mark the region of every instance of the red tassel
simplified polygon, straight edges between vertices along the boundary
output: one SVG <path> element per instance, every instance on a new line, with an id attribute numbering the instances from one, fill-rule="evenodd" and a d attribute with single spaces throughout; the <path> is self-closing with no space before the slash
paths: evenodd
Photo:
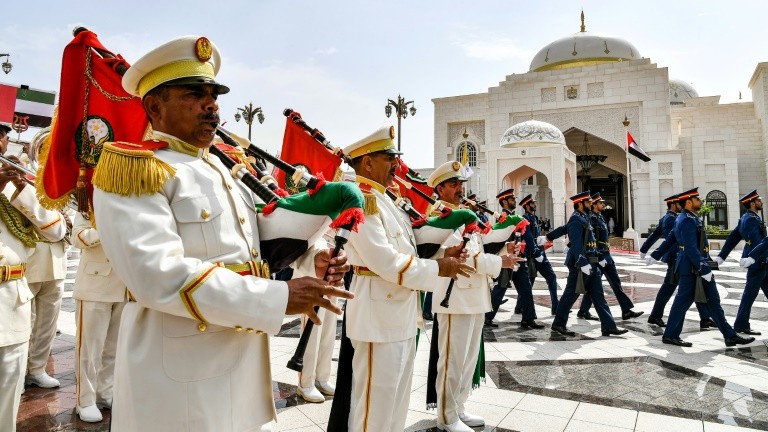
<path id="1" fill-rule="evenodd" d="M 273 192 L 280 197 L 287 197 L 291 195 L 288 192 L 281 188 L 278 188 L 273 191 Z"/>
<path id="2" fill-rule="evenodd" d="M 312 189 L 307 189 L 308 195 L 311 196 L 315 193 L 317 192 L 325 185 L 326 181 L 323 176 L 322 173 L 318 173 L 317 177 L 318 181 L 316 187 Z"/>
<path id="3" fill-rule="evenodd" d="M 462 234 L 463 237 L 472 234 L 472 233 L 480 231 L 479 227 L 477 223 L 478 222 L 473 222 L 470 224 L 466 225 Z"/>
<path id="4" fill-rule="evenodd" d="M 514 232 L 519 232 L 523 234 L 530 223 L 527 219 L 524 219 L 518 223 L 515 227 L 513 231 Z"/>
<path id="5" fill-rule="evenodd" d="M 445 207 L 442 212 L 440 216 L 439 216 L 441 219 L 446 217 L 452 213 L 452 209 L 448 207 Z"/>
<path id="6" fill-rule="evenodd" d="M 265 205 L 262 209 L 262 214 L 266 216 L 270 214 L 276 209 L 276 205 L 278 201 L 277 200 Z"/>
<path id="7" fill-rule="evenodd" d="M 353 207 L 345 210 L 330 224 L 330 228 L 335 229 L 348 225 L 352 225 L 348 229 L 354 232 L 358 232 L 358 225 L 364 222 L 365 217 L 364 213 L 362 209 L 358 207 Z"/>
<path id="8" fill-rule="evenodd" d="M 411 219 L 412 227 L 419 227 L 423 225 L 427 222 L 426 219 L 422 218 L 418 218 L 416 219 Z"/>
<path id="9" fill-rule="evenodd" d="M 506 212 L 502 212 L 501 216 L 499 218 L 499 223 L 503 223 L 507 218 L 507 214 Z"/>
<path id="10" fill-rule="evenodd" d="M 481 229 L 482 234 L 486 235 L 487 234 L 492 230 L 492 228 L 490 224 L 486 224 L 482 230 Z"/>

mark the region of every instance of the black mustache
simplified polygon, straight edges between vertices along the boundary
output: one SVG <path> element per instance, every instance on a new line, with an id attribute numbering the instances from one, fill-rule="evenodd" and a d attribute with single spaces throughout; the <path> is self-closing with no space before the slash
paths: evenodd
<path id="1" fill-rule="evenodd" d="M 212 113 L 207 113 L 209 114 L 204 114 L 200 116 L 200 120 L 210 123 L 214 123 L 215 125 L 219 125 L 220 123 L 220 118 L 218 114 Z"/>

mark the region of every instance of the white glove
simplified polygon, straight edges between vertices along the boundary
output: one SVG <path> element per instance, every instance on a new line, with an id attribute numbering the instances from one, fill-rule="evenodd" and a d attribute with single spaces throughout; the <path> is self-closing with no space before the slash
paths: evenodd
<path id="1" fill-rule="evenodd" d="M 747 268 L 753 264 L 755 263 L 755 262 L 754 258 L 748 257 L 746 258 L 744 258 L 740 259 L 740 264 L 739 262 L 740 267 Z"/>
<path id="2" fill-rule="evenodd" d="M 564 246 L 563 251 L 563 255 L 567 255 L 569 250 L 569 247 L 568 246 Z"/>
<path id="3" fill-rule="evenodd" d="M 713 277 L 713 273 L 710 271 L 709 273 L 702 275 L 702 277 L 705 281 L 709 282 L 711 281 Z"/>
<path id="4" fill-rule="evenodd" d="M 601 266 L 599 267 L 605 267 L 607 265 L 607 261 L 604 259 L 600 261 L 597 263 Z"/>
<path id="5" fill-rule="evenodd" d="M 591 265 L 588 264 L 581 267 L 582 272 L 583 272 L 588 275 L 591 273 Z"/>
<path id="6" fill-rule="evenodd" d="M 547 240 L 546 236 L 541 235 L 543 236 L 538 236 L 536 241 L 538 246 L 543 246 L 547 241 Z"/>
<path id="7" fill-rule="evenodd" d="M 646 265 L 651 265 L 655 263 L 656 263 L 656 259 L 653 258 L 653 257 L 649 255 L 645 257 L 645 261 Z"/>
<path id="8" fill-rule="evenodd" d="M 645 260 L 646 256 L 646 253 L 642 252 L 640 252 L 640 256 L 639 254 L 641 260 Z"/>
<path id="9" fill-rule="evenodd" d="M 542 263 L 544 259 L 544 255 L 543 254 L 538 257 L 534 260 L 540 263 Z"/>
<path id="10" fill-rule="evenodd" d="M 717 262 L 718 265 L 722 265 L 724 262 L 724 260 L 720 257 L 718 256 L 714 258 L 714 261 Z"/>

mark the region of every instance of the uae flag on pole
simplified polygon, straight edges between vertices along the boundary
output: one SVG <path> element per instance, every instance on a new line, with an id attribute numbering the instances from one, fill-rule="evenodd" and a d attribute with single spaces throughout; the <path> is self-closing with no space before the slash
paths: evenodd
<path id="1" fill-rule="evenodd" d="M 0 84 L 0 122 L 25 124 L 28 126 L 42 128 L 50 126 L 53 114 L 56 96 L 56 92 L 32 89 L 27 85 L 21 85 L 20 87 L 4 84 Z"/>
<path id="2" fill-rule="evenodd" d="M 631 154 L 645 162 L 649 162 L 651 159 L 640 147 L 635 141 L 630 132 L 627 130 L 627 151 Z"/>

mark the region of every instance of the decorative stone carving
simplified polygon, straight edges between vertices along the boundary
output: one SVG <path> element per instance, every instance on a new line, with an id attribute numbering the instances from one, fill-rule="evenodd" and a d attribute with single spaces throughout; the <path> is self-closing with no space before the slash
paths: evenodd
<path id="1" fill-rule="evenodd" d="M 485 137 L 485 121 L 479 121 L 448 123 L 448 141 L 446 144 L 451 148 L 455 143 L 459 143 L 463 141 L 463 135 L 465 127 L 469 136 L 469 140 L 481 147 L 483 146 Z"/>
<path id="2" fill-rule="evenodd" d="M 565 139 L 560 130 L 548 123 L 535 120 L 529 120 L 514 125 L 505 131 L 499 144 L 503 147 L 509 147 L 523 143 L 558 143 L 565 146 Z"/>
<path id="3" fill-rule="evenodd" d="M 570 100 L 577 99 L 578 97 L 578 87 L 574 86 L 569 86 L 565 88 L 565 95 L 566 99 Z"/>
<path id="4" fill-rule="evenodd" d="M 604 82 L 597 82 L 595 83 L 588 83 L 587 88 L 587 97 L 589 98 L 604 97 Z"/>
<path id="5" fill-rule="evenodd" d="M 670 162 L 664 162 L 658 164 L 658 171 L 660 176 L 672 176 L 673 174 L 673 164 Z"/>
<path id="6" fill-rule="evenodd" d="M 556 88 L 554 87 L 550 87 L 546 88 L 542 88 L 541 91 L 541 99 L 542 103 L 547 102 L 555 102 L 556 100 Z"/>

